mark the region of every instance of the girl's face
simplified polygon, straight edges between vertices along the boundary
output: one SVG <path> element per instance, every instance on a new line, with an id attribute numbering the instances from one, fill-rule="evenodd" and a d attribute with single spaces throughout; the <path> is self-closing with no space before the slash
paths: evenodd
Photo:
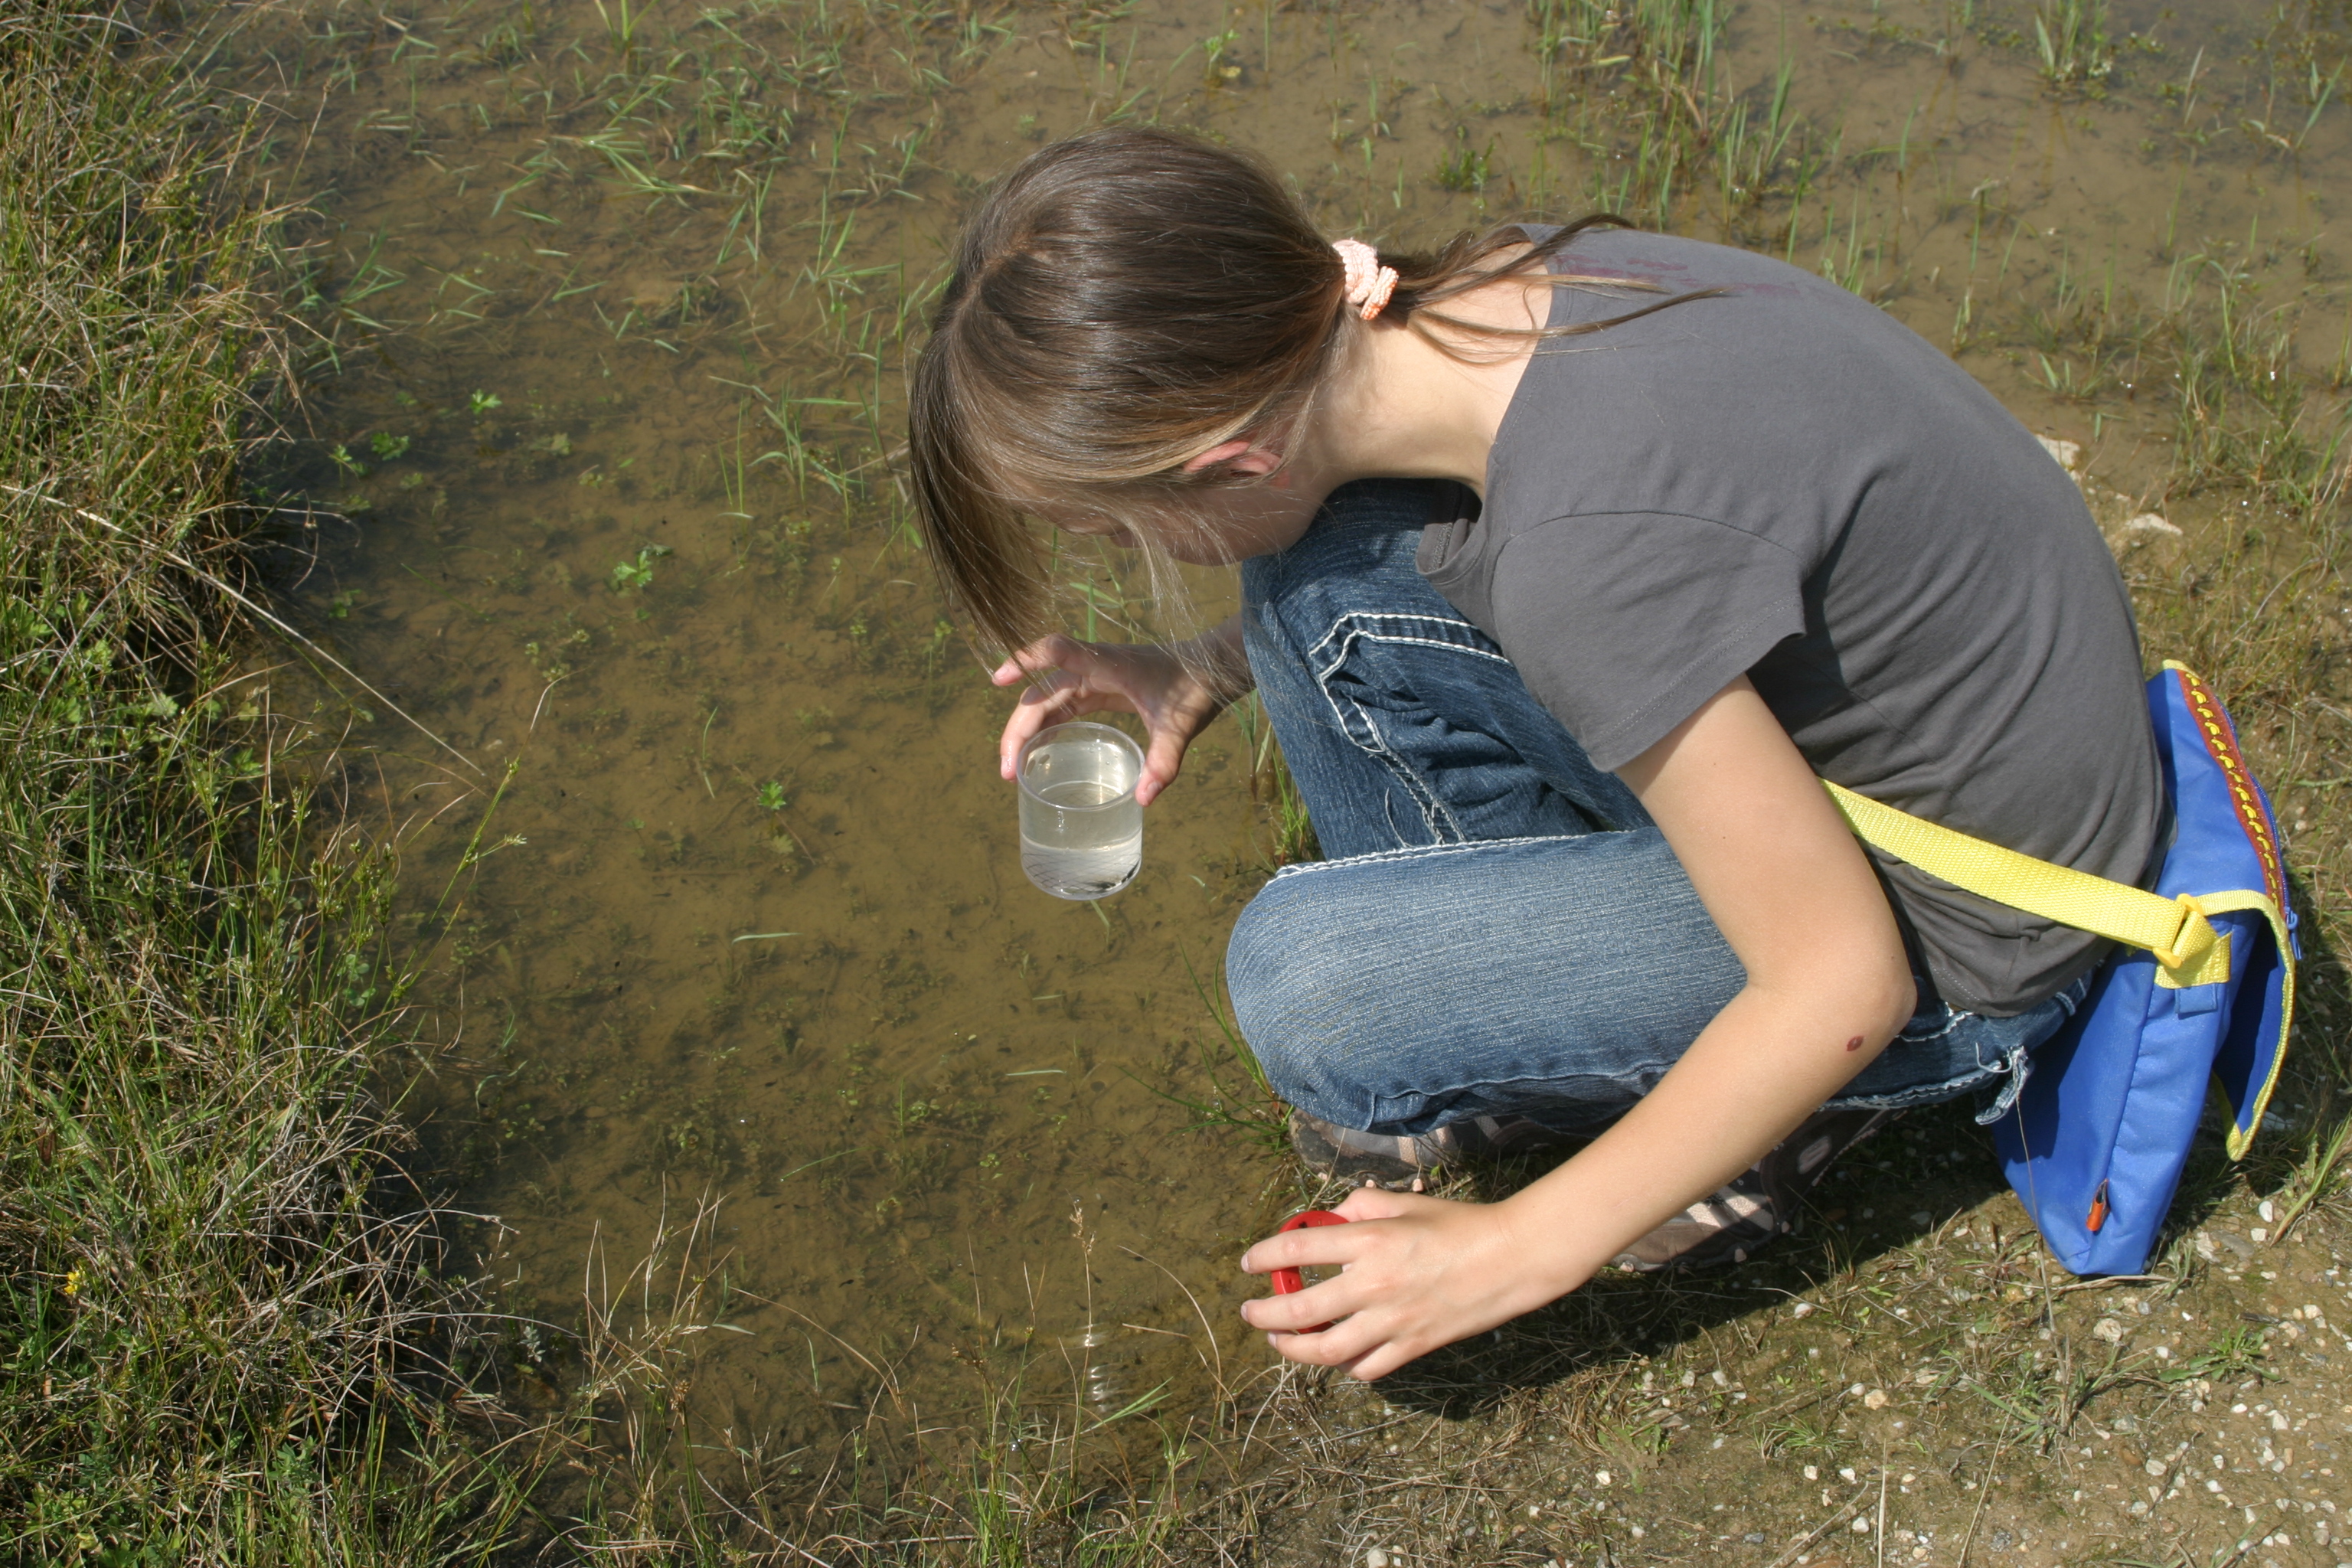
<path id="1" fill-rule="evenodd" d="M 1116 514 L 1095 509 L 1056 505 L 1040 506 L 1038 515 L 1060 529 L 1129 546 L 1147 544 L 1176 561 L 1197 565 L 1229 565 L 1286 549 L 1304 534 L 1319 508 L 1321 498 L 1290 483 L 1292 476 L 1284 470 L 1260 484 L 1202 489 L 1186 497 L 1181 505 Z"/>

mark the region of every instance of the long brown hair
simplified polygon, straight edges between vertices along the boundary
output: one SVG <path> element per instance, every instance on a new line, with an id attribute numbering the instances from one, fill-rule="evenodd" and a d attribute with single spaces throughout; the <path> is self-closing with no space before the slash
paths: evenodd
<path id="1" fill-rule="evenodd" d="M 920 524 L 944 584 L 987 642 L 1012 650 L 1048 630 L 1046 563 L 1024 515 L 1045 500 L 1112 512 L 1171 511 L 1186 489 L 1249 481 L 1214 466 L 1187 474 L 1185 463 L 1228 439 L 1283 432 L 1305 416 L 1345 343 L 1344 272 L 1337 255 L 1277 175 L 1254 156 L 1164 129 L 1119 127 L 1094 131 L 1040 149 L 1002 179 L 967 225 L 909 392 L 910 460 Z M 1479 339 L 1565 336 L 1615 325 L 1696 295 L 1679 295 L 1601 321 L 1529 330 L 1487 328 L 1447 315 L 1442 306 L 1504 275 L 1545 271 L 1549 253 L 1578 230 L 1623 221 L 1597 216 L 1570 226 L 1539 248 L 1517 224 L 1457 237 L 1433 254 L 1381 254 L 1401 277 L 1387 310 L 1450 353 L 1467 357 Z M 1656 283 L 1549 273 L 1557 282 L 1664 293 Z"/>

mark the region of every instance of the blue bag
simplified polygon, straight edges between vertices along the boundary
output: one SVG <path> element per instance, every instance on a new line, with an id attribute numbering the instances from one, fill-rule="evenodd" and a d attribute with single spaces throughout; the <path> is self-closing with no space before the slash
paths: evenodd
<path id="1" fill-rule="evenodd" d="M 1945 829 L 1832 784 L 1828 789 L 1859 836 L 1889 853 L 1969 891 L 2118 942 L 2074 1016 L 2018 1070 L 2028 1073 L 1995 1140 L 2009 1179 L 2059 1262 L 2079 1276 L 2141 1273 L 2180 1179 L 2210 1080 L 2218 1080 L 2233 1111 L 2227 1150 L 2241 1157 L 2258 1130 L 2282 1067 L 2293 1015 L 2296 927 L 2271 806 L 2242 759 L 2227 713 L 2195 673 L 2170 660 L 2147 686 L 2164 784 L 2174 810 L 2176 834 L 2152 892 L 2050 864 Z"/>
<path id="2" fill-rule="evenodd" d="M 2270 803 L 2244 763 L 2227 713 L 2195 673 L 2169 660 L 2147 687 L 2164 780 L 2176 816 L 2176 834 L 2153 891 L 2161 897 L 2197 896 L 2232 952 L 2226 980 L 2174 989 L 2160 985 L 2154 954 L 2123 948 L 2102 965 L 2077 1015 L 2033 1055 L 2030 1078 L 1994 1136 L 2008 1177 L 2058 1261 L 2077 1276 L 2142 1273 L 2179 1184 L 2211 1079 L 2219 1083 L 2233 1112 L 2226 1145 L 2232 1159 L 2242 1156 L 2259 1128 L 2283 1065 L 2292 1019 L 2297 921 L 2286 896 L 2283 858 Z M 2215 889 L 2234 889 L 2240 897 L 2214 900 Z"/>

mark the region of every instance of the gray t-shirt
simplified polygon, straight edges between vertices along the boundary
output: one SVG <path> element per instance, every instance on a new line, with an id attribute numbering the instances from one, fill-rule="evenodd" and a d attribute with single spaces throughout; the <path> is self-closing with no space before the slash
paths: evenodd
<path id="1" fill-rule="evenodd" d="M 1885 313 L 1826 281 L 1771 258 L 1688 239 L 1605 230 L 1575 237 L 1559 255 L 1559 270 L 1729 290 L 1593 334 L 1546 342 L 1529 363 L 1493 447 L 1484 505 L 1459 487 L 1423 537 L 1419 564 L 1435 588 L 1491 637 L 1601 769 L 1623 767 L 1744 671 L 1819 775 L 1923 817 L 2042 858 L 2137 884 L 2146 880 L 2166 814 L 2126 590 L 2074 481 L 1999 403 L 1950 360 Z M 1966 1010 L 2012 1016 L 2049 997 L 2105 956 L 2105 942 L 1968 894 L 1873 851 L 1909 942 L 1946 1001 Z M 1554 289 L 1553 325 L 1617 316 L 1656 297 L 1564 286 Z"/>

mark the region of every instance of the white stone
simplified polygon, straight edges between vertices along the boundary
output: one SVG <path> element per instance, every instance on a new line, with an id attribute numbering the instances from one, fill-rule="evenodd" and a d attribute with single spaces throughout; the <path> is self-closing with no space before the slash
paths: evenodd
<path id="1" fill-rule="evenodd" d="M 1863 1402 L 1865 1407 L 1874 1410 L 1884 1408 L 1889 1402 L 1889 1397 L 1883 1389 L 1873 1388 L 1867 1392 Z"/>
<path id="2" fill-rule="evenodd" d="M 2257 1211 L 2260 1217 L 2267 1224 L 2276 1220 L 2276 1209 L 2272 1200 L 2265 1198 L 2259 1203 Z"/>
<path id="3" fill-rule="evenodd" d="M 1853 1522 L 1852 1529 L 1857 1534 L 1868 1533 L 1872 1528 L 1869 1519 L 1865 1516 L 1857 1516 Z"/>
<path id="4" fill-rule="evenodd" d="M 1382 1549 L 1375 1547 L 1367 1550 L 1364 1558 L 1365 1568 L 1388 1568 L 1391 1561 L 1389 1554 Z"/>
<path id="5" fill-rule="evenodd" d="M 1612 1484 L 1613 1479 L 1612 1472 L 1606 1469 L 1596 1471 L 1594 1478 L 1596 1484 L 1601 1487 L 1608 1487 Z"/>
<path id="6" fill-rule="evenodd" d="M 2039 435 L 2037 439 L 2045 450 L 2062 468 L 2071 474 L 2077 472 L 2081 462 L 2082 449 L 2080 444 L 2046 435 Z"/>
<path id="7" fill-rule="evenodd" d="M 2119 1320 L 2111 1317 L 2099 1320 L 2092 1331 L 2094 1338 L 2112 1344 L 2120 1343 L 2125 1336 L 2125 1330 Z"/>

